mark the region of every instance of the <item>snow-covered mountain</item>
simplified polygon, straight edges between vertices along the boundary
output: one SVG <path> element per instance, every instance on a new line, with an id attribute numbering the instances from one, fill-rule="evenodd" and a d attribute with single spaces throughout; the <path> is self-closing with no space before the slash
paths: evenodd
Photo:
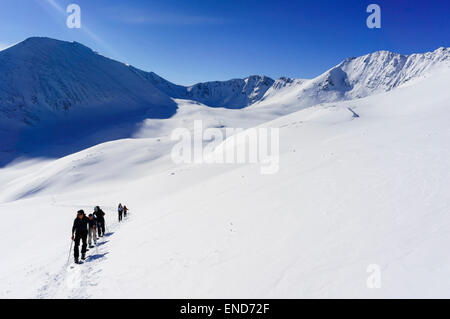
<path id="1" fill-rule="evenodd" d="M 88 108 L 91 115 L 101 118 L 125 112 L 144 112 L 143 118 L 166 118 L 174 115 L 177 107 L 171 98 L 192 100 L 211 107 L 222 107 L 234 109 L 244 108 L 251 105 L 282 105 L 287 103 L 301 108 L 320 103 L 364 97 L 374 93 L 384 92 L 423 75 L 428 70 L 438 64 L 450 62 L 450 48 L 441 48 L 433 52 L 408 56 L 382 51 L 356 58 L 349 58 L 318 77 L 310 80 L 282 78 L 274 80 L 265 76 L 251 76 L 241 79 L 200 83 L 188 87 L 174 84 L 152 72 L 146 72 L 125 64 L 107 58 L 76 42 L 68 42 L 45 38 L 33 37 L 0 52 L 0 121 L 7 119 L 17 119 L 21 122 L 31 125 L 37 125 L 41 120 L 64 114 L 72 119 L 80 112 L 82 118 Z"/>
<path id="2" fill-rule="evenodd" d="M 321 75 L 313 79 L 297 79 L 282 77 L 276 80 L 263 76 L 253 76 L 243 79 L 238 79 L 221 82 L 220 81 L 201 83 L 188 87 L 173 84 L 153 73 L 148 73 L 147 76 L 153 84 L 171 97 L 198 101 L 206 105 L 215 107 L 242 108 L 256 103 L 265 105 L 289 99 L 291 104 L 297 100 L 297 106 L 310 106 L 314 104 L 365 97 L 372 94 L 386 92 L 407 82 L 423 76 L 431 69 L 442 64 L 450 66 L 450 48 L 441 48 L 434 51 L 421 54 L 404 55 L 385 51 L 380 51 L 355 58 L 349 58 Z"/>
<path id="3" fill-rule="evenodd" d="M 190 86 L 182 86 L 174 84 L 164 79 L 153 72 L 147 73 L 144 72 L 144 76 L 151 81 L 153 85 L 170 96 L 174 98 L 193 100 L 212 107 L 223 107 L 237 109 L 246 107 L 260 100 L 274 83 L 275 81 L 269 77 L 253 75 L 242 79 L 234 79 L 226 81 L 217 81 L 200 83 Z"/>
<path id="4" fill-rule="evenodd" d="M 436 67 L 450 67 L 450 48 L 442 48 L 422 54 L 403 55 L 385 51 L 380 51 L 356 58 L 349 58 L 316 78 L 309 80 L 297 80 L 297 81 L 282 79 L 276 82 L 272 88 L 268 90 L 263 98 L 254 106 L 270 106 L 279 108 L 286 104 L 295 107 L 285 112 L 293 111 L 318 104 L 365 97 L 377 93 L 385 92 L 416 79 L 426 76 L 427 72 Z"/>
<path id="5" fill-rule="evenodd" d="M 66 113 L 73 114 L 89 112 L 91 116 L 101 117 L 108 114 L 115 113 L 131 112 L 137 109 L 145 109 L 148 117 L 168 117 L 174 114 L 176 110 L 175 103 L 146 80 L 139 76 L 126 65 L 100 55 L 79 43 L 61 41 L 48 38 L 36 38 L 28 39 L 18 44 L 0 52 L 0 71 L 2 75 L 0 82 L 0 118 L 15 119 L 30 125 L 36 125 L 43 120 Z"/>
<path id="6" fill-rule="evenodd" d="M 186 100 L 211 107 L 222 107 L 228 109 L 261 109 L 256 112 L 244 112 L 241 116 L 255 124 L 317 104 L 364 97 L 376 93 L 384 92 L 424 76 L 435 67 L 448 67 L 450 48 L 441 48 L 433 52 L 406 56 L 383 51 L 356 58 L 349 58 L 313 80 L 280 78 L 275 81 L 265 76 L 251 76 L 244 79 L 199 83 L 188 87 L 174 84 L 151 72 L 146 72 L 103 56 L 78 43 L 33 37 L 0 52 L 0 136 L 4 142 L 0 145 L 0 167 L 19 157 L 64 156 L 103 142 L 142 135 L 142 127 L 155 133 L 155 127 L 150 128 L 148 119 L 169 118 L 175 116 L 179 104 Z M 218 128 L 234 124 L 221 116 L 226 110 L 215 115 L 216 120 L 212 121 Z"/>
<path id="7" fill-rule="evenodd" d="M 33 37 L 0 52 L 0 140 L 0 167 L 21 156 L 34 157 L 64 156 L 91 146 L 111 140 L 130 137 L 142 121 L 148 118 L 167 118 L 176 113 L 177 105 L 173 100 L 125 64 L 107 58 L 76 42 L 68 42 L 45 38 Z"/>
<path id="8" fill-rule="evenodd" d="M 135 106 L 150 108 L 147 116 L 157 118 L 172 116 L 175 110 L 174 105 L 169 98 L 189 99 L 214 107 L 243 108 L 261 99 L 275 81 L 265 76 L 251 76 L 241 79 L 200 83 L 188 87 L 174 84 L 151 72 L 146 72 L 100 55 L 78 42 L 68 42 L 42 37 L 33 37 L 0 52 L 0 71 L 3 76 L 0 82 L 0 116 L 8 118 L 18 118 L 28 124 L 37 124 L 47 112 L 54 114 L 67 111 L 75 111 L 81 107 L 89 107 L 92 112 L 94 107 L 107 106 L 121 107 L 129 109 Z"/>
<path id="9" fill-rule="evenodd" d="M 266 77 L 252 76 L 247 78 L 220 82 L 199 83 L 190 87 L 185 87 L 171 83 L 152 72 L 146 72 L 120 62 L 107 58 L 76 42 L 68 42 L 42 37 L 33 37 L 0 52 L 0 135 L 4 141 L 0 147 L 0 166 L 17 156 L 11 152 L 30 153 L 32 149 L 43 150 L 38 156 L 52 156 L 54 144 L 60 148 L 68 145 L 67 150 L 54 152 L 64 155 L 109 140 L 131 137 L 145 120 L 151 118 L 168 118 L 176 114 L 177 104 L 173 98 L 189 99 L 211 106 L 222 106 L 228 108 L 242 108 L 260 99 L 274 81 Z"/>

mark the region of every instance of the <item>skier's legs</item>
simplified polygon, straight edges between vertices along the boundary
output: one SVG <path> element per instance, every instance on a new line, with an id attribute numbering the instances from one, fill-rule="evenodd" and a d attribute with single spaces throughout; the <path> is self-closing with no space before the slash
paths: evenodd
<path id="1" fill-rule="evenodd" d="M 80 239 L 81 239 L 78 233 L 76 233 L 74 241 L 74 258 L 77 260 L 79 257 L 79 249 Z"/>
<path id="2" fill-rule="evenodd" d="M 88 243 L 90 247 L 92 245 L 92 241 L 93 235 L 95 232 L 93 228 L 89 228 L 88 235 Z"/>
<path id="3" fill-rule="evenodd" d="M 105 222 L 103 222 L 101 226 L 102 230 L 102 234 L 104 235 L 105 233 Z"/>
<path id="4" fill-rule="evenodd" d="M 100 222 L 98 224 L 98 235 L 100 238 L 102 234 L 103 224 L 104 223 Z"/>
<path id="5" fill-rule="evenodd" d="M 92 244 L 92 239 L 95 244 L 97 241 L 97 232 L 96 228 L 91 228 L 89 229 L 88 238 L 88 245 L 91 246 Z"/>
<path id="6" fill-rule="evenodd" d="M 88 233 L 86 232 L 85 232 L 81 234 L 82 244 L 82 248 L 81 252 L 83 256 L 86 252 L 87 246 L 87 237 Z"/>

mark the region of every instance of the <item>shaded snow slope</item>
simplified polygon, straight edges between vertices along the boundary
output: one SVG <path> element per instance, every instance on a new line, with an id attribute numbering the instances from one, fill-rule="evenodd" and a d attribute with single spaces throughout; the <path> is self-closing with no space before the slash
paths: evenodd
<path id="1" fill-rule="evenodd" d="M 76 298 L 95 297 L 189 297 L 260 298 L 333 297 L 448 297 L 450 258 L 445 252 L 450 243 L 450 192 L 450 157 L 448 120 L 450 116 L 449 69 L 443 68 L 423 80 L 380 94 L 361 99 L 319 105 L 267 122 L 262 127 L 280 127 L 280 171 L 273 175 L 260 175 L 259 165 L 174 165 L 168 155 L 170 144 L 167 135 L 174 120 L 187 125 L 194 119 L 194 108 L 201 108 L 201 116 L 211 127 L 234 121 L 234 109 L 219 116 L 218 110 L 180 100 L 179 115 L 167 120 L 152 120 L 142 132 L 146 138 L 121 140 L 103 144 L 55 161 L 24 163 L 0 169 L 0 180 L 6 186 L 0 190 L 0 213 L 16 215 L 0 226 L 2 258 L 8 262 L 0 263 L 0 297 Z M 70 227 L 76 210 L 82 208 L 89 212 L 96 205 L 105 206 L 109 233 L 98 248 L 91 251 L 88 261 L 75 271 L 67 270 Z M 368 289 L 366 283 L 369 264 L 378 264 L 381 270 L 381 289 Z M 118 202 L 125 202 L 131 209 L 131 217 L 119 226 L 116 222 L 115 209 Z M 240 115 L 248 115 L 248 126 L 254 125 L 253 118 L 262 110 L 238 110 Z M 155 126 L 160 123 L 160 138 Z M 239 125 L 245 126 L 245 116 Z"/>
<path id="2" fill-rule="evenodd" d="M 21 156 L 36 157 L 43 156 L 50 157 L 67 155 L 93 145 L 115 139 L 129 137 L 136 131 L 139 123 L 148 118 L 167 118 L 176 113 L 177 105 L 173 100 L 125 64 L 109 59 L 76 42 L 68 42 L 45 38 L 30 38 L 18 44 L 0 52 L 0 71 L 2 75 L 0 82 L 0 137 L 3 141 L 0 147 L 0 166 Z"/>

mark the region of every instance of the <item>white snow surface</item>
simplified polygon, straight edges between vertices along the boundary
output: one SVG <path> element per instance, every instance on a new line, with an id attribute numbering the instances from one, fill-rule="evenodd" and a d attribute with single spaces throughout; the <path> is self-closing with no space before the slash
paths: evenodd
<path id="1" fill-rule="evenodd" d="M 450 257 L 445 252 L 450 243 L 450 125 L 450 69 L 447 64 L 448 49 L 440 49 L 432 53 L 407 57 L 381 52 L 355 59 L 349 59 L 314 80 L 278 79 L 261 101 L 242 109 L 213 108 L 189 99 L 173 99 L 178 108 L 175 115 L 167 119 L 147 118 L 129 138 L 109 141 L 60 158 L 36 157 L 14 161 L 0 169 L 0 212 L 6 222 L 0 223 L 0 298 L 367 298 L 450 297 Z M 277 174 L 261 176 L 259 164 L 225 165 L 191 164 L 176 165 L 171 161 L 170 152 L 175 142 L 170 140 L 172 129 L 191 126 L 200 118 L 207 127 L 280 127 L 280 168 Z M 71 226 L 78 208 L 90 213 L 99 204 L 106 212 L 108 236 L 104 237 L 97 248 L 91 249 L 84 264 L 71 268 L 67 265 Z M 369 289 L 367 267 L 374 264 L 381 269 L 381 288 Z M 120 201 L 132 209 L 128 218 L 119 225 L 115 209 Z"/>

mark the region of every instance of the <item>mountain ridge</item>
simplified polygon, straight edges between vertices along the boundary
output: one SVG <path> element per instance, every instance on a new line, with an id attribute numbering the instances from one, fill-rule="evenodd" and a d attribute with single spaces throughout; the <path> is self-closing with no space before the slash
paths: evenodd
<path id="1" fill-rule="evenodd" d="M 271 78 L 263 75 L 252 75 L 242 79 L 238 78 L 222 81 L 215 81 L 201 82 L 188 86 L 175 84 L 167 80 L 153 72 L 146 72 L 133 67 L 134 71 L 140 74 L 150 81 L 153 85 L 172 98 L 187 99 L 196 101 L 211 107 L 224 107 L 234 109 L 244 108 L 260 100 L 275 81 Z"/>
<path id="2" fill-rule="evenodd" d="M 326 102 L 365 97 L 371 94 L 390 90 L 416 77 L 423 75 L 431 66 L 450 60 L 450 48 L 442 47 L 434 51 L 421 54 L 402 55 L 388 51 L 378 51 L 361 56 L 348 58 L 317 77 L 313 79 L 298 79 L 282 77 L 276 80 L 263 75 L 252 75 L 243 79 L 203 82 L 188 86 L 184 86 L 172 83 L 153 72 L 144 71 L 124 63 L 108 58 L 77 42 L 70 42 L 43 37 L 31 37 L 0 52 L 0 70 L 4 76 L 0 83 L 0 118 L 7 119 L 18 118 L 27 125 L 36 125 L 50 113 L 50 119 L 61 113 L 76 113 L 76 105 L 93 112 L 99 107 L 99 114 L 106 109 L 121 112 L 139 109 L 147 109 L 146 116 L 153 118 L 168 118 L 176 112 L 176 104 L 170 99 L 184 99 L 196 101 L 208 106 L 235 109 L 270 104 L 274 105 L 297 100 L 300 108 Z"/>
<path id="3" fill-rule="evenodd" d="M 363 56 L 348 58 L 317 77 L 309 80 L 298 80 L 293 84 L 287 82 L 288 90 L 282 85 L 277 89 L 268 90 L 265 96 L 252 106 L 259 107 L 279 107 L 283 105 L 295 105 L 296 108 L 291 111 L 323 103 L 336 102 L 342 100 L 349 100 L 366 97 L 370 95 L 389 91 L 410 81 L 424 76 L 433 68 L 441 64 L 445 67 L 450 67 L 450 48 L 441 47 L 434 51 L 421 54 L 402 55 L 388 51 L 378 51 Z M 281 91 L 277 94 L 276 90 Z"/>

